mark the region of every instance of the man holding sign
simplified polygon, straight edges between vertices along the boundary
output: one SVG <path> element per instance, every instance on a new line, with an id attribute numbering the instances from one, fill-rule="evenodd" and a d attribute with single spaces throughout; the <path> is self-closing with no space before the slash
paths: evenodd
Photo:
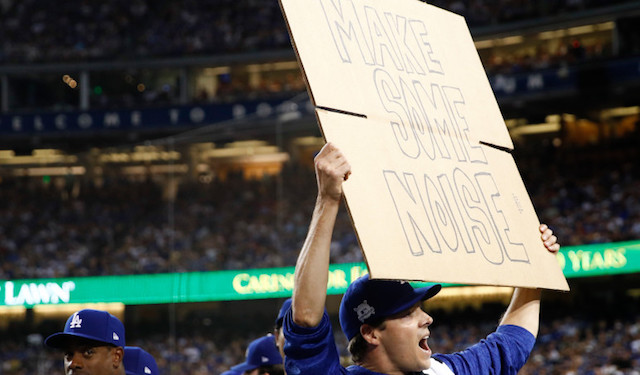
<path id="1" fill-rule="evenodd" d="M 325 306 L 331 238 L 343 191 L 341 186 L 351 173 L 351 166 L 340 150 L 329 142 L 315 158 L 318 193 L 310 228 L 296 265 L 292 307 L 284 317 L 283 326 L 285 338 L 285 369 L 288 374 L 411 374 L 423 372 L 427 374 L 516 374 L 525 363 L 534 345 L 539 326 L 540 290 L 534 289 L 516 288 L 510 304 L 496 331 L 484 340 L 462 352 L 451 354 L 432 354 L 428 341 L 433 318 L 421 309 L 422 302 L 439 292 L 440 284 L 415 289 L 404 281 L 372 280 L 366 275 L 350 285 L 343 298 L 339 312 L 342 329 L 349 340 L 349 349 L 355 364 L 347 368 L 342 368 Z M 540 228 L 545 246 L 552 253 L 560 249 L 550 229 L 543 224 Z"/>

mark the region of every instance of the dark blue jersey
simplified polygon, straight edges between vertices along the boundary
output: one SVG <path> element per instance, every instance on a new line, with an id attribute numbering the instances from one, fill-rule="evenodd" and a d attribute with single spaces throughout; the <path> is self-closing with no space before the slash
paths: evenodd
<path id="1" fill-rule="evenodd" d="M 511 374 L 515 375 L 526 362 L 535 342 L 535 336 L 522 327 L 511 325 L 503 325 L 485 339 L 463 351 L 451 354 L 434 354 L 433 357 L 445 364 L 455 375 L 500 374 Z M 336 375 L 340 374 L 357 375 L 384 375 L 355 365 L 345 368 L 341 366 L 339 354 L 334 340 L 332 328 L 326 310 L 319 325 L 311 328 L 299 326 L 292 322 L 290 310 L 285 316 L 283 327 L 286 342 L 285 347 L 285 367 L 287 375 Z"/>

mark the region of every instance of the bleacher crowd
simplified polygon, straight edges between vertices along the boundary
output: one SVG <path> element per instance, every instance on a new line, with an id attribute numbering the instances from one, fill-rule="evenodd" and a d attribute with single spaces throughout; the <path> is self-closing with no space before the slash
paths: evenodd
<path id="1" fill-rule="evenodd" d="M 286 26 L 277 1 L 229 0 L 182 1 L 118 0 L 100 3 L 80 0 L 65 1 L 63 5 L 32 0 L 5 0 L 0 3 L 0 65 L 25 65 L 95 62 L 136 61 L 168 58 L 246 54 L 265 51 L 290 50 L 291 45 Z M 556 69 L 560 75 L 566 74 L 567 66 L 614 57 L 636 55 L 640 44 L 631 29 L 629 38 L 564 37 L 551 44 L 544 41 L 521 48 L 480 54 L 488 75 L 527 73 L 547 69 Z M 427 2 L 464 16 L 472 30 L 543 19 L 551 20 L 581 12 L 588 12 L 625 3 L 633 3 L 633 0 L 563 0 L 534 2 L 517 0 L 435 0 Z M 143 107 L 181 103 L 176 77 L 155 81 L 147 76 L 144 89 L 140 90 L 133 77 L 141 73 L 133 69 L 120 74 L 99 72 L 91 80 L 93 87 L 89 102 L 92 108 Z M 305 90 L 304 80 L 299 72 L 291 72 L 286 77 L 267 74 L 256 81 L 237 73 L 220 75 L 214 92 L 196 88 L 191 99 L 200 103 L 240 100 L 296 94 Z M 69 99 L 49 98 L 43 102 L 37 101 L 29 91 L 21 92 L 25 77 L 14 75 L 7 81 L 13 99 L 16 109 L 53 108 L 72 108 L 77 101 L 68 91 Z M 50 76 L 35 85 L 58 80 Z"/>
<path id="2" fill-rule="evenodd" d="M 293 266 L 307 230 L 316 187 L 313 171 L 290 165 L 279 178 L 250 181 L 234 176 L 207 184 L 182 182 L 174 199 L 167 199 L 162 182 L 134 182 L 118 177 L 108 178 L 99 186 L 86 179 L 71 180 L 64 186 L 27 179 L 3 179 L 0 184 L 0 280 L 13 279 L 201 271 L 287 266 Z M 277 1 L 248 0 L 188 0 L 183 2 L 139 0 L 41 2 L 34 0 L 0 0 L 0 64 L 52 63 L 241 53 L 290 48 L 289 38 Z M 541 221 L 549 224 L 565 246 L 640 239 L 640 173 L 634 144 L 630 152 L 619 158 L 588 157 L 602 150 L 587 150 L 577 154 L 521 158 L 518 163 Z M 638 375 L 640 367 L 640 315 L 637 310 L 616 316 L 594 318 L 555 316 L 544 319 L 536 348 L 521 374 L 612 375 Z M 216 327 L 214 332 L 186 334 L 178 337 L 139 335 L 130 344 L 142 346 L 154 354 L 163 374 L 218 374 L 242 360 L 247 342 L 265 332 L 233 332 L 231 327 Z M 471 27 L 481 27 L 601 7 L 625 1 L 565 0 L 535 2 L 519 0 L 437 0 L 428 2 L 466 16 Z M 60 353 L 44 350 L 37 335 L 24 337 L 14 332 L 0 338 L 0 375 L 27 375 L 62 372 Z M 471 325 L 442 318 L 433 326 L 433 351 L 449 352 L 459 350 L 492 331 L 496 323 L 488 320 Z M 341 211 L 332 245 L 332 263 L 363 261 L 347 212 Z M 518 61 L 491 61 L 487 68 L 490 73 L 508 73 L 551 66 L 565 57 L 541 52 L 538 56 Z M 579 53 L 598 57 L 597 48 Z M 565 49 L 566 58 L 574 58 L 576 51 Z"/>
<path id="3" fill-rule="evenodd" d="M 242 0 L 238 1 L 224 0 L 189 1 L 174 2 L 166 0 L 155 1 L 147 0 L 96 2 L 77 0 L 70 0 L 63 3 L 43 2 L 35 0 L 7 0 L 0 3 L 0 34 L 3 40 L 0 50 L 0 64 L 110 60 L 129 60 L 143 58 L 229 53 L 242 53 L 285 48 L 290 48 L 288 33 L 277 1 Z M 427 2 L 465 16 L 471 27 L 493 25 L 530 19 L 548 17 L 570 12 L 607 6 L 632 0 L 566 0 L 533 2 L 518 0 L 436 0 Z"/>
<path id="4" fill-rule="evenodd" d="M 43 184 L 39 179 L 7 180 L 0 184 L 0 279 L 10 279 L 222 270 L 264 267 L 293 266 L 309 224 L 307 219 L 313 207 L 313 192 L 316 188 L 312 169 L 291 166 L 278 178 L 270 177 L 256 181 L 244 181 L 239 175 L 209 184 L 191 182 L 180 185 L 175 199 L 165 199 L 162 183 L 129 181 L 116 177 L 108 180 L 100 188 L 87 179 L 63 185 Z M 640 178 L 639 166 L 631 161 L 638 155 L 632 145 L 622 159 L 604 157 L 601 151 L 595 159 L 570 161 L 569 156 L 559 156 L 550 163 L 545 157 L 521 158 L 519 166 L 541 221 L 549 224 L 565 246 L 640 239 L 640 193 L 637 188 Z M 363 261 L 348 214 L 343 210 L 335 231 L 332 249 L 334 263 Z M 77 192 L 77 198 L 69 194 L 70 188 Z M 595 154 L 587 149 L 583 154 Z"/>

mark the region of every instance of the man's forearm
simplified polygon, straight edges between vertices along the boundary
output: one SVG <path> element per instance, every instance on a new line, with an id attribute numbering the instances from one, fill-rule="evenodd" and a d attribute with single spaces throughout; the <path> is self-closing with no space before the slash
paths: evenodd
<path id="1" fill-rule="evenodd" d="M 338 212 L 340 201 L 317 198 L 308 234 L 303 246 L 296 265 L 294 280 L 294 286 L 292 306 L 294 322 L 302 326 L 316 326 L 321 320 L 325 306 L 330 256 L 330 248 L 333 230 Z"/>
<path id="2" fill-rule="evenodd" d="M 541 292 L 539 289 L 517 288 L 514 291 L 511 302 L 504 315 L 499 325 L 505 325 L 507 324 L 516 325 L 524 328 L 531 332 L 535 337 L 537 335 L 539 327 L 540 305 Z"/>

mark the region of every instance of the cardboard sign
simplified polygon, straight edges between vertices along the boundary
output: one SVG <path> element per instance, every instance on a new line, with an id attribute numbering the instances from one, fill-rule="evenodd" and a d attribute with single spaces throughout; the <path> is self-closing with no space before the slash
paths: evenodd
<path id="1" fill-rule="evenodd" d="M 345 197 L 371 276 L 376 278 L 531 287 L 568 290 L 568 286 L 554 255 L 549 253 L 541 243 L 538 219 L 509 150 L 514 148 L 466 24 L 462 17 L 415 0 L 388 1 L 376 0 L 280 0 L 324 137 L 342 150 L 352 166 L 352 175 L 344 185 Z"/>

